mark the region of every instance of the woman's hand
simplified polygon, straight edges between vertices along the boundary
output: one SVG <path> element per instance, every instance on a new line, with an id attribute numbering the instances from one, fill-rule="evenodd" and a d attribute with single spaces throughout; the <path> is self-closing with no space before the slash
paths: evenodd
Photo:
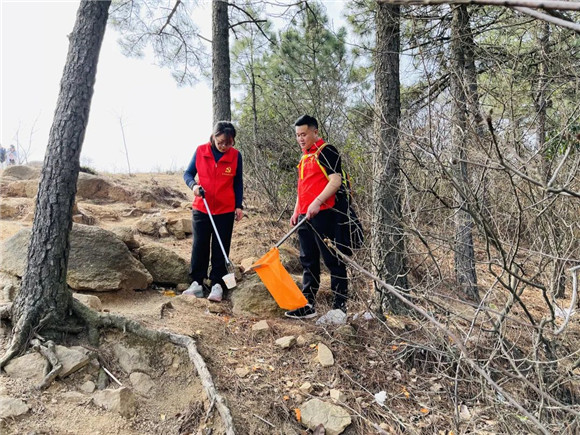
<path id="1" fill-rule="evenodd" d="M 240 221 L 243 217 L 243 210 L 240 208 L 236 208 L 235 211 L 235 221 Z"/>

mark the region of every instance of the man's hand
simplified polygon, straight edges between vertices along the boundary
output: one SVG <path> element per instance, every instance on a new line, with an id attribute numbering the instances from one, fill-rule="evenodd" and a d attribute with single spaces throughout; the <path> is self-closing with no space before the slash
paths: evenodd
<path id="1" fill-rule="evenodd" d="M 193 192 L 194 196 L 199 197 L 201 197 L 200 188 L 201 190 L 201 185 L 195 185 L 193 188 Z"/>
<path id="2" fill-rule="evenodd" d="M 292 216 L 290 220 L 291 225 L 294 226 L 298 223 L 298 219 L 299 215 L 296 211 Z"/>
<path id="3" fill-rule="evenodd" d="M 321 201 L 317 198 L 315 198 L 315 199 L 310 205 L 307 210 L 306 217 L 309 220 L 316 216 L 320 211 Z"/>
<path id="4" fill-rule="evenodd" d="M 240 221 L 243 217 L 243 210 L 240 208 L 236 208 L 235 211 L 235 221 Z"/>

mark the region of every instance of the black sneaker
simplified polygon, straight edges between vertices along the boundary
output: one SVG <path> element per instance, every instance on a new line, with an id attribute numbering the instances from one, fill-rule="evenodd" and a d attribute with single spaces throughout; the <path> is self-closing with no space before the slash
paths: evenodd
<path id="1" fill-rule="evenodd" d="M 285 312 L 285 316 L 290 318 L 297 319 L 308 319 L 312 318 L 316 316 L 316 309 L 310 304 L 305 305 L 307 306 L 293 310 Z"/>

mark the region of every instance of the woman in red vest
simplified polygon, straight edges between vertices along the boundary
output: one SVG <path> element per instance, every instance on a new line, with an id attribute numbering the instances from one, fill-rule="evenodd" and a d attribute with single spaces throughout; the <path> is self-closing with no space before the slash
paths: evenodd
<path id="1" fill-rule="evenodd" d="M 184 181 L 193 191 L 195 197 L 193 203 L 193 241 L 190 274 L 193 283 L 183 294 L 204 297 L 203 281 L 207 276 L 211 250 L 211 271 L 209 275 L 211 290 L 207 299 L 218 303 L 223 297 L 224 282 L 221 278 L 228 273 L 225 259 L 215 235 L 208 213 L 211 213 L 226 252 L 229 256 L 234 220 L 238 221 L 242 219 L 243 179 L 242 155 L 235 147 L 236 128 L 228 121 L 218 121 L 214 127 L 209 143 L 198 146 L 190 163 L 184 174 Z M 205 192 L 205 198 L 208 204 L 209 212 L 206 208 L 200 193 L 202 187 Z"/>

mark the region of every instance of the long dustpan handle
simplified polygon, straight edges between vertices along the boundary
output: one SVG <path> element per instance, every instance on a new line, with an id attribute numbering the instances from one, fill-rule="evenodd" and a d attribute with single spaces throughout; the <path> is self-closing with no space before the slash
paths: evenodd
<path id="1" fill-rule="evenodd" d="M 207 202 L 204 194 L 203 193 L 202 198 L 212 225 L 220 246 L 225 259 L 228 266 L 232 264 L 231 263 L 227 255 L 224 247 L 222 243 L 221 238 L 218 232 Z"/>
<path id="2" fill-rule="evenodd" d="M 306 216 L 301 220 L 284 236 L 283 237 L 275 246 L 276 248 L 278 247 L 292 235 L 307 219 Z"/>

